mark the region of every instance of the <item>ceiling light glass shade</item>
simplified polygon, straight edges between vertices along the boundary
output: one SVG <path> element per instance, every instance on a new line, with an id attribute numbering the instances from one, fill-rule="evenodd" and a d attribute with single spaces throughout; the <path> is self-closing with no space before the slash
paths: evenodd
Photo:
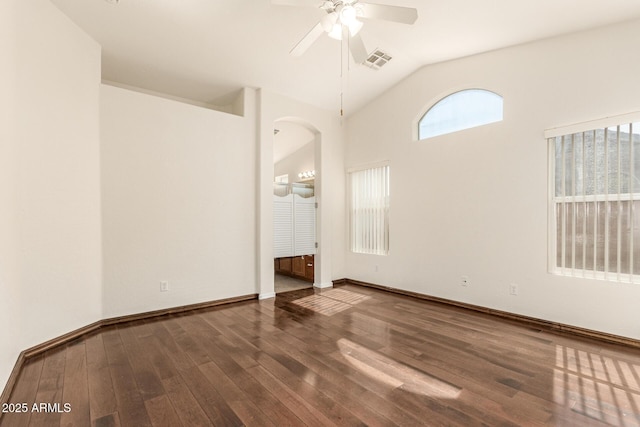
<path id="1" fill-rule="evenodd" d="M 332 28 L 331 30 L 328 34 L 328 36 L 336 40 L 342 40 L 342 25 L 339 23 L 335 23 Z"/>
<path id="2" fill-rule="evenodd" d="M 340 20 L 344 25 L 351 26 L 356 20 L 357 14 L 356 10 L 353 6 L 349 5 L 345 5 L 340 11 Z"/>
<path id="3" fill-rule="evenodd" d="M 338 19 L 338 13 L 334 12 L 331 12 L 322 18 L 320 22 L 325 32 L 329 33 L 332 30 Z"/>
<path id="4" fill-rule="evenodd" d="M 350 36 L 355 36 L 360 30 L 363 26 L 363 22 L 356 20 L 354 20 L 354 22 L 348 26 L 350 34 Z"/>

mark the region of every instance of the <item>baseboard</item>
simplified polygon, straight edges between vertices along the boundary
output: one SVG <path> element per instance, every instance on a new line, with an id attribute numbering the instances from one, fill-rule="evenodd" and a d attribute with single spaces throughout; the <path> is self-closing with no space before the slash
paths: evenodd
<path id="1" fill-rule="evenodd" d="M 323 289 L 330 288 L 334 286 L 334 282 L 326 282 L 324 283 L 314 283 L 313 287 L 314 286 L 316 288 Z"/>
<path id="2" fill-rule="evenodd" d="M 266 293 L 263 293 L 259 294 L 259 300 L 274 298 L 276 297 L 276 293 L 274 292 L 270 292 Z"/>
<path id="3" fill-rule="evenodd" d="M 334 284 L 349 284 L 372 288 L 437 303 L 461 308 L 519 322 L 528 326 L 532 326 L 551 331 L 567 334 L 584 338 L 588 338 L 608 343 L 628 346 L 636 348 L 640 348 L 640 340 L 593 330 L 527 316 L 517 314 L 452 300 L 437 297 L 415 292 L 360 281 L 346 278 L 334 281 Z"/>
<path id="4" fill-rule="evenodd" d="M 99 322 L 101 327 L 102 327 L 142 320 L 163 316 L 210 308 L 216 306 L 253 300 L 258 298 L 258 294 L 250 294 L 241 296 L 192 304 L 188 305 L 174 307 L 158 310 L 111 318 L 105 319 Z"/>
<path id="5" fill-rule="evenodd" d="M 257 299 L 259 294 L 250 294 L 247 295 L 211 301 L 134 314 L 104 319 L 80 328 L 22 351 L 19 356 L 0 397 L 0 402 L 8 402 L 23 365 L 28 359 L 41 354 L 56 347 L 61 346 L 94 332 L 104 327 L 127 323 L 135 321 L 192 311 L 210 308 L 222 305 L 247 301 Z"/>
<path id="6" fill-rule="evenodd" d="M 103 326 L 102 321 L 98 321 L 50 340 L 29 348 L 23 351 L 24 357 L 25 359 L 29 359 L 61 345 L 68 343 L 76 339 L 91 333 L 99 329 Z"/>

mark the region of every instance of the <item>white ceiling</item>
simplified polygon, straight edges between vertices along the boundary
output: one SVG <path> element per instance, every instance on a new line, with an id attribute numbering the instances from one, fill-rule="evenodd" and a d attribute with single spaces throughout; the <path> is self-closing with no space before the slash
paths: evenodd
<path id="1" fill-rule="evenodd" d="M 301 58 L 293 58 L 287 53 L 325 13 L 318 9 L 271 5 L 270 0 L 121 0 L 117 6 L 104 0 L 50 0 L 102 45 L 103 79 L 200 102 L 221 105 L 229 103 L 242 87 L 265 88 L 328 110 L 340 111 L 340 93 L 344 93 L 345 114 L 350 114 L 423 65 L 553 36 L 632 19 L 640 18 L 640 0 L 376 0 L 371 2 L 418 8 L 418 21 L 412 26 L 391 22 L 367 21 L 361 34 L 368 51 L 379 48 L 389 52 L 394 59 L 379 71 L 351 63 L 341 77 L 341 43 L 323 35 Z"/>

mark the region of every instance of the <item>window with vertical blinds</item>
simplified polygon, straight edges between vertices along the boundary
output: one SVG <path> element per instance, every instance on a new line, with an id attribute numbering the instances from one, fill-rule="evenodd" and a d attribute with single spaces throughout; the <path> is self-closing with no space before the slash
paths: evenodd
<path id="1" fill-rule="evenodd" d="M 550 254 L 553 271 L 562 274 L 627 282 L 640 280 L 640 123 L 631 121 L 624 123 L 548 137 L 551 167 L 552 202 L 550 206 L 551 239 Z"/>
<path id="2" fill-rule="evenodd" d="M 350 219 L 351 251 L 358 253 L 387 255 L 389 251 L 389 165 L 350 172 Z"/>

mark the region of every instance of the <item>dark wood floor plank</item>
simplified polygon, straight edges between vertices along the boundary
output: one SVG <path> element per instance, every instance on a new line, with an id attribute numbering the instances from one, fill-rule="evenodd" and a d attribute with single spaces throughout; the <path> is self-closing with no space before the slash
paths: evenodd
<path id="1" fill-rule="evenodd" d="M 168 397 L 172 404 L 178 417 L 184 426 L 194 427 L 199 426 L 210 426 L 212 423 L 189 389 L 185 384 L 181 377 L 173 377 L 163 381 Z"/>
<path id="2" fill-rule="evenodd" d="M 63 404 L 63 389 L 65 372 L 66 356 L 66 348 L 62 348 L 47 352 L 44 356 L 44 362 L 42 372 L 39 383 L 35 403 L 40 403 Z M 34 427 L 56 425 L 60 424 L 61 414 L 59 411 L 42 411 L 32 412 L 29 425 Z"/>
<path id="3" fill-rule="evenodd" d="M 154 369 L 160 379 L 163 380 L 179 375 L 178 368 L 171 357 L 166 352 L 166 345 L 160 342 L 160 338 L 154 335 L 144 336 L 137 337 L 140 343 L 146 351 L 145 352 L 147 357 Z"/>
<path id="4" fill-rule="evenodd" d="M 277 426 L 270 418 L 255 405 L 252 399 L 247 399 L 245 394 L 217 364 L 213 362 L 208 363 L 200 366 L 199 369 L 212 385 L 221 395 L 226 396 L 229 405 L 245 426 L 254 425 Z"/>
<path id="5" fill-rule="evenodd" d="M 151 424 L 132 369 L 119 333 L 116 327 L 103 333 L 103 339 L 112 380 L 113 388 L 116 398 L 119 417 L 122 424 L 126 426 L 151 426 Z"/>
<path id="6" fill-rule="evenodd" d="M 331 421 L 337 425 L 360 425 L 365 424 L 339 402 L 335 401 L 325 394 L 324 390 L 313 386 L 308 382 L 313 382 L 314 375 L 310 373 L 306 376 L 300 376 L 299 366 L 294 360 L 283 355 L 270 355 L 264 354 L 260 359 L 260 364 L 270 373 L 307 402 L 313 405 L 317 409 L 325 414 Z"/>
<path id="7" fill-rule="evenodd" d="M 458 308 L 348 284 L 335 289 L 293 291 L 269 300 L 255 300 L 107 327 L 67 345 L 26 361 L 10 400 L 28 403 L 28 413 L 0 416 L 0 427 L 50 425 L 137 426 L 240 426 L 411 425 L 482 426 L 640 426 L 640 350 L 562 334 Z M 72 403 L 71 413 L 31 412 L 33 403 L 63 403 Z"/>
<path id="8" fill-rule="evenodd" d="M 251 349 L 246 348 L 240 349 L 228 341 L 231 337 L 228 331 L 236 328 L 236 324 L 232 327 L 217 322 L 218 316 L 224 316 L 224 310 L 220 310 L 207 316 L 208 312 L 197 316 L 190 316 L 179 319 L 180 323 L 190 336 L 200 344 L 201 350 L 205 352 L 211 357 L 210 345 L 216 346 L 221 342 L 227 342 L 228 346 L 232 347 L 235 353 L 235 361 L 245 368 L 256 365 L 255 358 L 251 353 Z M 215 330 L 216 336 L 210 332 Z M 213 348 L 214 352 L 217 349 Z"/>
<path id="9" fill-rule="evenodd" d="M 205 336 L 201 337 L 201 344 L 211 359 L 215 360 L 215 364 L 211 362 L 198 366 L 201 372 L 208 380 L 210 385 L 222 395 L 224 395 L 235 418 L 245 424 L 255 424 L 260 420 L 269 425 L 272 421 L 268 414 L 277 415 L 277 419 L 284 421 L 290 418 L 296 418 L 285 408 L 278 408 L 282 405 L 268 393 L 261 385 L 254 382 L 242 366 L 237 363 L 238 356 L 243 354 L 243 351 L 232 346 L 223 335 L 212 338 Z M 284 409 L 279 414 L 274 413 L 274 409 Z M 223 348 L 225 342 L 227 348 Z M 227 411 L 222 414 L 224 416 Z"/>
<path id="10" fill-rule="evenodd" d="M 199 342 L 209 355 L 215 361 L 215 365 L 207 364 L 202 368 L 209 376 L 214 387 L 221 386 L 226 394 L 232 396 L 230 400 L 237 401 L 250 401 L 260 412 L 260 416 L 269 418 L 276 425 L 299 425 L 301 420 L 247 372 L 247 367 L 254 367 L 258 364 L 251 355 L 257 356 L 253 347 L 249 346 L 238 346 L 232 342 L 233 336 L 227 326 L 218 326 L 219 331 L 223 331 L 221 335 L 213 337 L 205 335 L 199 336 Z M 203 327 L 201 326 L 193 328 L 194 334 Z M 210 374 L 216 370 L 218 374 L 215 378 Z M 187 326 L 192 325 L 198 319 L 192 319 L 192 323 L 184 325 Z M 246 408 L 241 409 L 246 413 Z"/>
<path id="11" fill-rule="evenodd" d="M 283 332 L 276 336 L 272 335 L 270 343 L 261 343 L 263 347 L 275 346 L 282 348 L 298 362 L 317 374 L 315 384 L 324 390 L 329 397 L 344 404 L 360 419 L 369 425 L 394 423 L 400 425 L 421 425 L 422 421 L 412 416 L 384 398 L 372 393 L 366 388 L 348 378 L 331 366 L 324 363 L 313 355 L 304 351 L 299 350 L 306 346 L 297 338 Z M 271 353 L 275 349 L 271 347 Z"/>
<path id="12" fill-rule="evenodd" d="M 206 363 L 210 361 L 209 357 L 206 351 L 201 347 L 197 341 L 193 339 L 185 329 L 181 326 L 181 319 L 185 316 L 178 316 L 170 321 L 169 321 L 164 324 L 165 327 L 178 347 L 191 361 L 191 366 L 189 368 L 197 366 Z"/>
<path id="13" fill-rule="evenodd" d="M 60 425 L 90 425 L 91 423 L 89 394 L 88 389 L 88 379 L 86 349 L 84 340 L 79 340 L 67 346 L 65 365 L 64 382 L 62 401 L 63 404 L 68 403 L 71 407 L 70 411 L 61 413 Z"/>
<path id="14" fill-rule="evenodd" d="M 229 405 L 225 399 L 212 384 L 197 366 L 181 373 L 184 382 L 194 396 L 200 406 L 214 425 L 227 426 L 241 426 L 242 422 Z M 249 395 L 245 398 L 249 399 Z"/>
<path id="15" fill-rule="evenodd" d="M 115 413 L 109 414 L 93 420 L 91 426 L 94 427 L 120 427 L 122 426 L 119 415 L 116 411 Z"/>
<path id="16" fill-rule="evenodd" d="M 301 398 L 295 393 L 266 370 L 262 366 L 258 365 L 249 369 L 249 373 L 264 387 L 280 400 L 281 403 L 295 413 L 298 418 L 307 426 L 321 426 L 336 425 L 320 411 L 312 405 Z"/>
<path id="17" fill-rule="evenodd" d="M 171 317 L 163 317 L 154 322 L 149 324 L 155 344 L 168 356 L 176 370 L 176 371 L 189 369 L 196 366 L 192 359 L 186 354 L 182 350 L 166 327 L 169 324 L 173 321 Z M 169 377 L 173 377 L 175 375 L 169 375 Z"/>
<path id="18" fill-rule="evenodd" d="M 91 419 L 94 420 L 109 416 L 117 411 L 117 402 L 113 387 L 110 369 L 105 350 L 102 334 L 95 334 L 85 339 L 87 358 L 88 382 L 90 405 Z"/>
<path id="19" fill-rule="evenodd" d="M 166 395 L 162 395 L 146 401 L 144 403 L 148 414 L 154 427 L 179 427 L 183 425 L 175 411 L 171 402 Z"/>
<path id="20" fill-rule="evenodd" d="M 513 397 L 507 395 L 471 378 L 456 375 L 437 366 L 423 362 L 418 358 L 414 358 L 392 348 L 382 349 L 382 353 L 406 365 L 434 375 L 440 378 L 446 378 L 460 387 L 461 393 L 457 399 L 463 402 L 468 402 L 468 405 L 482 408 L 482 415 L 486 412 L 496 415 L 516 424 L 545 425 L 551 417 L 547 404 L 542 405 L 536 404 L 518 406 L 508 405 L 513 402 Z"/>
<path id="21" fill-rule="evenodd" d="M 35 400 L 44 362 L 44 356 L 37 356 L 24 364 L 11 394 L 8 402 L 0 402 L 3 406 L 3 412 L 0 417 L 0 426 L 5 427 L 17 427 L 28 426 L 32 415 L 31 408 Z M 4 405 L 10 405 L 5 407 Z"/>
<path id="22" fill-rule="evenodd" d="M 118 330 L 132 370 L 142 399 L 146 401 L 165 394 L 165 391 L 161 379 L 158 375 L 151 362 L 147 357 L 147 352 L 144 347 L 140 344 L 135 334 L 135 325 L 131 325 L 133 326 L 120 328 Z"/>
<path id="23" fill-rule="evenodd" d="M 443 399 L 439 401 L 423 401 L 410 390 L 406 389 L 400 380 L 368 364 L 351 357 L 342 351 L 336 351 L 329 356 L 333 358 L 335 367 L 350 379 L 368 389 L 372 393 L 384 398 L 394 405 L 422 420 L 426 420 L 435 425 L 451 425 L 459 426 L 474 425 L 471 418 L 454 410 L 450 410 L 446 405 L 449 399 Z"/>

